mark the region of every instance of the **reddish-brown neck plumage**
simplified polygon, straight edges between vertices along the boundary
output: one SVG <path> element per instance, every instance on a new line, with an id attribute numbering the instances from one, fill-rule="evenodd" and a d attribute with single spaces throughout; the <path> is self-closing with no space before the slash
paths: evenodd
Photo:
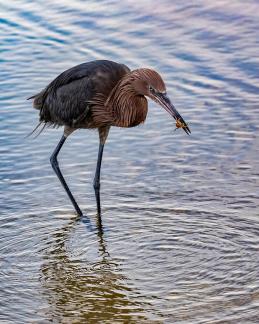
<path id="1" fill-rule="evenodd" d="M 147 101 L 143 94 L 138 93 L 134 87 L 134 81 L 136 80 L 136 76 L 133 72 L 129 73 L 120 80 L 111 93 L 106 101 L 105 105 L 109 111 L 111 111 L 114 118 L 114 126 L 125 127 L 132 127 L 144 122 L 146 118 L 147 112 Z"/>
<path id="2" fill-rule="evenodd" d="M 146 118 L 148 107 L 146 96 L 147 96 L 154 100 L 150 91 L 151 88 L 158 92 L 165 92 L 165 86 L 163 81 L 159 74 L 155 71 L 147 68 L 142 68 L 130 72 L 123 76 L 113 89 L 107 98 L 103 95 L 98 95 L 93 102 L 94 106 L 93 113 L 96 124 L 104 123 L 104 119 L 108 121 L 105 123 L 111 126 L 126 127 L 132 127 L 144 122 Z"/>

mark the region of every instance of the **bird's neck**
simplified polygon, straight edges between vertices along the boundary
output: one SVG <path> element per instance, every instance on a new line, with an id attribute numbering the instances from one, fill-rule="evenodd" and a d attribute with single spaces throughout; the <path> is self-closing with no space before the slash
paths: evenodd
<path id="1" fill-rule="evenodd" d="M 147 99 L 142 95 L 138 95 L 134 89 L 131 80 L 127 78 L 123 78 L 113 89 L 105 104 L 108 110 L 112 113 L 114 121 L 114 126 L 123 127 L 131 127 L 136 126 L 144 122 L 146 118 L 148 105 L 147 104 Z"/>

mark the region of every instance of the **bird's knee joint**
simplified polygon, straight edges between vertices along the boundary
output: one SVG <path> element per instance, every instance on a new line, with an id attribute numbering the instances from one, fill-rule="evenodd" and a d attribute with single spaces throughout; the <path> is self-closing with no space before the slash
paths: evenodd
<path id="1" fill-rule="evenodd" d="M 93 184 L 94 190 L 100 190 L 100 182 L 94 182 Z"/>
<path id="2" fill-rule="evenodd" d="M 55 156 L 51 156 L 50 158 L 50 162 L 52 166 L 58 166 L 58 162 Z"/>

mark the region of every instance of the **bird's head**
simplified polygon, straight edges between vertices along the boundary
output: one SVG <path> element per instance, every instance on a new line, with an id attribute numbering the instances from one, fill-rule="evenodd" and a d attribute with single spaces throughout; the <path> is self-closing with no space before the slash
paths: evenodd
<path id="1" fill-rule="evenodd" d="M 189 128 L 168 97 L 166 92 L 166 88 L 163 80 L 159 74 L 155 71 L 151 69 L 146 68 L 143 68 L 132 71 L 133 80 L 132 83 L 133 87 L 137 94 L 142 95 L 148 97 L 157 103 L 165 109 L 177 122 L 180 126 L 189 135 L 191 132 Z"/>

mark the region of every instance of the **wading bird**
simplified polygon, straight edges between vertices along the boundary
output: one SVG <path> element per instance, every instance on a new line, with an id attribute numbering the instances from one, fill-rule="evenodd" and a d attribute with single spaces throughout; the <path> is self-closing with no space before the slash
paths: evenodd
<path id="1" fill-rule="evenodd" d="M 77 213 L 83 215 L 68 186 L 60 170 L 57 158 L 59 152 L 68 136 L 77 129 L 81 128 L 90 129 L 97 128 L 99 133 L 99 150 L 95 176 L 93 184 L 96 196 L 98 213 L 100 213 L 100 172 L 104 145 L 108 135 L 111 126 L 124 127 L 133 127 L 139 125 L 145 121 L 148 109 L 148 105 L 147 98 L 150 98 L 164 108 L 176 121 L 176 126 L 182 128 L 187 134 L 191 134 L 188 126 L 170 101 L 166 94 L 166 87 L 161 77 L 156 71 L 146 68 L 137 69 L 132 71 L 125 65 L 106 60 L 99 60 L 81 64 L 65 71 L 56 78 L 44 89 L 39 93 L 29 98 L 33 100 L 33 107 L 39 110 L 40 121 L 36 129 L 39 125 L 48 126 L 64 126 L 64 132 L 61 139 L 50 158 L 51 165 L 68 195 Z"/>

